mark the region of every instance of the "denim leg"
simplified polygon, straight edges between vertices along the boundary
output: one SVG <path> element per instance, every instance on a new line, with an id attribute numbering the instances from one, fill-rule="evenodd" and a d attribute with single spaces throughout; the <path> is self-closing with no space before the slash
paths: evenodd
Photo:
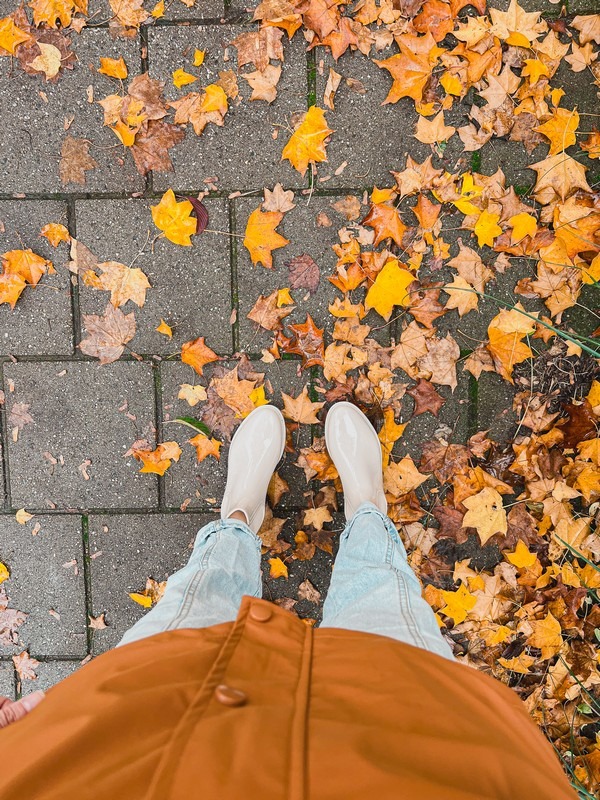
<path id="1" fill-rule="evenodd" d="M 262 596 L 262 583 L 260 567 L 261 541 L 245 523 L 235 520 L 221 520 L 207 525 L 198 532 L 190 559 L 184 567 L 169 577 L 163 597 L 149 612 L 126 632 L 118 646 L 130 643 L 155 634 L 178 628 L 201 628 L 236 619 L 243 595 Z"/>
<path id="2" fill-rule="evenodd" d="M 441 634 L 432 609 L 422 596 L 420 583 L 407 561 L 406 552 L 394 524 L 371 503 L 365 503 L 360 506 L 342 534 L 329 589 L 324 605 L 321 627 L 335 627 L 383 635 L 430 651 L 449 659 L 454 658 L 450 647 Z"/>

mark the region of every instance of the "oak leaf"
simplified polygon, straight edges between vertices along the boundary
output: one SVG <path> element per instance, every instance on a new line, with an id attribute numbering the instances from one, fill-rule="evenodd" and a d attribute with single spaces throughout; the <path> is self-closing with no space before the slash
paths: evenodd
<path id="1" fill-rule="evenodd" d="M 194 340 L 188 341 L 182 345 L 181 356 L 182 362 L 191 366 L 197 374 L 202 375 L 204 366 L 209 363 L 219 360 L 219 356 L 206 345 L 204 337 L 199 337 Z"/>
<path id="2" fill-rule="evenodd" d="M 249 216 L 245 232 L 244 245 L 247 249 L 254 265 L 261 263 L 267 268 L 273 268 L 273 259 L 272 254 L 273 250 L 283 247 L 290 242 L 275 230 L 283 218 L 283 212 L 262 212 L 259 205 Z"/>
<path id="3" fill-rule="evenodd" d="M 301 424 L 318 424 L 319 422 L 317 415 L 326 403 L 322 402 L 312 402 L 309 396 L 307 387 L 305 385 L 299 397 L 294 398 L 282 392 L 282 399 L 284 404 L 283 415 L 288 419 Z"/>
<path id="4" fill-rule="evenodd" d="M 282 151 L 282 160 L 287 159 L 300 174 L 304 176 L 310 162 L 314 164 L 327 160 L 325 140 L 333 131 L 327 126 L 324 110 L 316 106 L 311 106 L 300 124 L 295 130 Z"/>
<path id="5" fill-rule="evenodd" d="M 502 497 L 497 490 L 491 487 L 486 487 L 478 493 L 463 500 L 463 505 L 468 509 L 463 518 L 462 528 L 471 527 L 476 528 L 483 546 L 494 535 L 498 533 L 505 534 L 508 530 L 506 512 L 503 507 Z"/>
<path id="6" fill-rule="evenodd" d="M 134 337 L 136 329 L 134 313 L 130 313 L 126 315 L 119 309 L 109 303 L 102 316 L 96 315 L 83 315 L 83 321 L 88 334 L 87 338 L 83 339 L 79 345 L 82 352 L 88 355 L 99 358 L 101 364 L 107 364 L 117 360 L 125 350 L 125 345 Z"/>

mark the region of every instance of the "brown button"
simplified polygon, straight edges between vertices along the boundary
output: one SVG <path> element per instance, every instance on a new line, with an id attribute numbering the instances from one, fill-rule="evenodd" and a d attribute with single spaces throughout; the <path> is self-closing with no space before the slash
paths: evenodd
<path id="1" fill-rule="evenodd" d="M 257 604 L 251 606 L 249 613 L 250 618 L 258 622 L 267 622 L 272 616 L 273 612 L 269 605 Z"/>
<path id="2" fill-rule="evenodd" d="M 247 700 L 246 694 L 242 691 L 226 685 L 222 684 L 217 686 L 215 692 L 215 697 L 217 701 L 225 705 L 234 707 L 244 705 Z"/>

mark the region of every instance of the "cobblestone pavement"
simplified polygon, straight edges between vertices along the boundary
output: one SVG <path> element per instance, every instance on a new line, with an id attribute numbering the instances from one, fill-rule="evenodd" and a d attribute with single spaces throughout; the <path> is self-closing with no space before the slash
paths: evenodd
<path id="1" fill-rule="evenodd" d="M 189 449 L 163 477 L 139 473 L 139 464 L 126 452 L 135 440 L 189 439 L 164 423 L 191 410 L 177 395 L 179 385 L 191 376 L 178 355 L 183 343 L 200 335 L 224 358 L 243 351 L 256 361 L 267 341 L 245 317 L 257 298 L 281 286 L 285 261 L 304 252 L 314 256 L 324 277 L 315 296 L 299 300 L 290 321 L 303 322 L 308 311 L 319 326 L 332 327 L 327 308 L 337 294 L 326 278 L 336 264 L 332 246 L 344 221 L 331 205 L 348 194 L 361 198 L 375 186 L 390 185 L 389 171 L 403 169 L 407 151 L 420 162 L 431 150 L 412 136 L 416 115 L 410 101 L 381 106 L 390 85 L 389 75 L 358 53 L 341 56 L 336 71 L 361 81 L 367 92 L 361 95 L 342 83 L 326 120 L 335 133 L 328 164 L 320 166 L 314 188 L 281 158 L 281 127 L 322 96 L 332 59 L 321 50 L 307 52 L 300 34 L 285 44 L 285 66 L 275 103 L 249 102 L 250 86 L 239 80 L 243 102 L 233 107 L 224 127 L 209 126 L 200 138 L 190 134 L 171 153 L 176 171 L 139 176 L 131 158 L 102 124 L 102 109 L 88 98 L 108 95 L 114 84 L 94 69 L 100 57 L 124 55 L 130 79 L 144 71 L 167 82 L 165 93 L 172 100 L 180 95 L 169 78 L 196 47 L 207 51 L 207 79 L 236 62 L 231 40 L 256 24 L 242 4 L 201 0 L 191 9 L 174 0 L 164 18 L 128 39 L 113 39 L 105 21 L 111 14 L 102 0 L 94 5 L 97 23 L 72 38 L 78 63 L 56 83 L 42 81 L 14 68 L 11 58 L 0 58 L 0 251 L 27 246 L 56 264 L 56 272 L 21 298 L 14 311 L 0 305 L 0 386 L 7 402 L 1 407 L 0 514 L 0 557 L 12 574 L 5 584 L 12 606 L 29 614 L 14 648 L 0 648 L 0 693 L 10 695 L 48 687 L 76 669 L 87 658 L 109 649 L 144 612 L 127 594 L 143 589 L 148 576 L 160 582 L 186 561 L 196 530 L 216 515 L 225 479 L 226 457 L 197 464 Z M 152 284 L 145 307 L 136 311 L 135 352 L 106 367 L 81 353 L 82 315 L 100 312 L 104 303 L 66 269 L 68 245 L 52 248 L 39 232 L 47 222 L 61 223 L 101 259 L 142 265 Z M 462 373 L 456 393 L 439 390 L 448 399 L 438 419 L 424 413 L 410 427 L 400 449 L 414 454 L 439 425 L 448 425 L 456 442 L 485 427 L 501 438 L 513 422 L 507 383 L 486 372 L 478 383 Z M 238 238 L 264 189 L 279 182 L 296 192 L 296 208 L 287 214 L 279 229 L 291 245 L 275 254 L 275 270 L 254 269 Z M 213 185 L 206 202 L 212 232 L 196 238 L 193 248 L 177 247 L 164 239 L 148 244 L 154 233 L 149 209 L 168 187 L 180 194 L 195 194 Z M 546 148 L 527 155 L 522 145 L 495 142 L 481 151 L 481 170 L 489 175 L 501 164 L 510 183 L 530 185 L 534 176 L 527 168 Z M 72 136 L 89 140 L 97 168 L 87 173 L 86 187 L 61 185 L 57 165 L 66 126 Z M 293 561 L 285 590 L 265 572 L 265 597 L 294 596 L 306 576 L 322 594 L 327 588 L 333 558 L 320 550 L 312 562 Z M 283 536 L 292 542 L 298 511 L 310 486 L 290 455 L 282 471 L 292 488 L 276 512 L 289 518 Z M 461 323 L 455 311 L 442 320 L 467 354 L 497 310 L 484 300 L 479 318 Z M 281 390 L 295 395 L 306 382 L 293 360 L 262 364 L 278 404 Z M 587 87 L 586 73 L 565 72 L 554 83 L 569 82 L 570 102 L 593 111 L 594 95 Z M 10 656 L 26 649 L 40 661 L 37 681 L 18 686 Z M 7 416 L 17 403 L 27 403 L 32 420 L 15 436 Z M 439 163 L 451 168 L 462 154 L 455 136 Z M 523 6 L 552 15 L 560 8 L 543 0 L 528 0 Z M 295 608 L 303 616 L 318 617 L 319 607 L 304 599 Z M 514 271 L 505 286 L 500 275 L 495 294 L 510 295 L 516 279 Z M 162 317 L 175 329 L 171 341 L 155 331 Z M 395 322 L 378 332 L 382 342 L 393 342 L 397 335 Z M 106 629 L 92 630 L 89 618 L 106 614 Z M 25 526 L 14 519 L 21 507 L 34 516 Z M 571 0 L 569 11 L 582 13 L 589 2 Z M 334 222 L 329 228 L 315 224 L 321 210 Z M 0 16 L 14 11 L 10 0 L 0 0 Z M 344 521 L 338 514 L 331 527 L 339 533 Z M 319 370 L 311 370 L 310 384 L 319 385 Z"/>

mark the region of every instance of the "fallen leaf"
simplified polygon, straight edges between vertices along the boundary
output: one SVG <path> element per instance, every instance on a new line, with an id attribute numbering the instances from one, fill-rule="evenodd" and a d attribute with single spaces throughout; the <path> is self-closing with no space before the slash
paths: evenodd
<path id="1" fill-rule="evenodd" d="M 61 150 L 61 156 L 59 164 L 59 169 L 60 179 L 63 185 L 70 183 L 75 183 L 81 185 L 85 185 L 86 181 L 85 173 L 98 167 L 98 164 L 93 157 L 89 155 L 90 142 L 83 139 L 77 139 L 69 135 L 64 139 Z"/>
<path id="2" fill-rule="evenodd" d="M 100 57 L 100 67 L 97 71 L 102 74 L 121 80 L 125 80 L 128 75 L 127 67 L 122 56 L 117 59 L 108 57 Z"/>
<path id="3" fill-rule="evenodd" d="M 196 233 L 196 220 L 191 215 L 194 208 L 188 199 L 177 203 L 173 190 L 169 189 L 163 195 L 159 203 L 151 206 L 152 217 L 155 225 L 163 232 L 166 238 L 173 243 L 185 246 L 192 246 L 191 236 Z"/>
<path id="4" fill-rule="evenodd" d="M 324 111 L 316 106 L 311 106 L 300 125 L 296 128 L 282 152 L 282 160 L 287 159 L 300 174 L 304 176 L 308 167 L 309 163 L 315 164 L 327 160 L 325 140 L 334 132 L 327 125 Z"/>
<path id="5" fill-rule="evenodd" d="M 318 266 L 312 257 L 306 253 L 293 258 L 285 264 L 289 271 L 289 281 L 291 289 L 307 289 L 311 295 L 315 293 L 318 287 L 320 279 L 320 271 Z"/>
<path id="6" fill-rule="evenodd" d="M 115 361 L 120 358 L 125 349 L 126 344 L 134 337 L 136 330 L 134 313 L 125 314 L 120 310 L 109 303 L 102 316 L 96 315 L 82 315 L 84 325 L 88 333 L 87 337 L 80 342 L 79 347 L 84 354 L 99 358 L 101 364 L 107 364 Z"/>
<path id="7" fill-rule="evenodd" d="M 271 211 L 264 212 L 258 207 L 249 216 L 245 231 L 244 244 L 248 251 L 254 265 L 261 263 L 268 268 L 273 268 L 273 250 L 283 247 L 290 242 L 277 232 L 276 228 L 283 218 L 283 213 Z"/>
<path id="8" fill-rule="evenodd" d="M 220 449 L 222 443 L 214 438 L 210 438 L 202 433 L 200 433 L 188 441 L 196 449 L 197 462 L 200 463 L 208 456 L 213 456 L 216 460 L 220 460 Z"/>
<path id="9" fill-rule="evenodd" d="M 288 578 L 288 569 L 284 562 L 279 558 L 272 558 L 267 560 L 270 566 L 270 572 L 269 574 L 270 578 L 275 579 L 282 577 L 284 578 Z"/>
<path id="10" fill-rule="evenodd" d="M 219 360 L 219 356 L 206 345 L 204 337 L 198 337 L 197 339 L 184 343 L 181 350 L 181 358 L 182 362 L 191 366 L 199 375 L 203 375 L 203 367 L 207 364 Z"/>
<path id="11" fill-rule="evenodd" d="M 399 262 L 395 259 L 390 259 L 378 274 L 373 284 L 367 293 L 365 300 L 365 309 L 375 309 L 384 319 L 389 320 L 394 306 L 410 306 L 411 298 L 407 288 L 415 281 L 414 275 L 407 270 L 402 268 Z"/>
<path id="12" fill-rule="evenodd" d="M 282 392 L 282 399 L 284 404 L 283 415 L 287 418 L 295 422 L 302 424 L 318 424 L 319 422 L 317 415 L 326 403 L 322 402 L 312 402 L 308 393 L 308 389 L 305 385 L 298 398 L 294 398 Z"/>
<path id="13" fill-rule="evenodd" d="M 69 242 L 71 237 L 68 230 L 64 225 L 57 223 L 50 223 L 42 227 L 40 235 L 46 237 L 53 247 L 57 247 L 60 242 Z"/>
<path id="14" fill-rule="evenodd" d="M 33 518 L 33 515 L 28 512 L 23 508 L 21 508 L 15 513 L 15 518 L 18 523 L 22 525 L 26 524 L 29 520 Z"/>
<path id="15" fill-rule="evenodd" d="M 486 487 L 479 492 L 463 500 L 463 505 L 468 509 L 463 518 L 462 528 L 471 527 L 476 529 L 483 545 L 496 533 L 507 534 L 507 523 L 506 512 L 503 507 L 502 497 L 496 489 L 490 487 Z"/>

